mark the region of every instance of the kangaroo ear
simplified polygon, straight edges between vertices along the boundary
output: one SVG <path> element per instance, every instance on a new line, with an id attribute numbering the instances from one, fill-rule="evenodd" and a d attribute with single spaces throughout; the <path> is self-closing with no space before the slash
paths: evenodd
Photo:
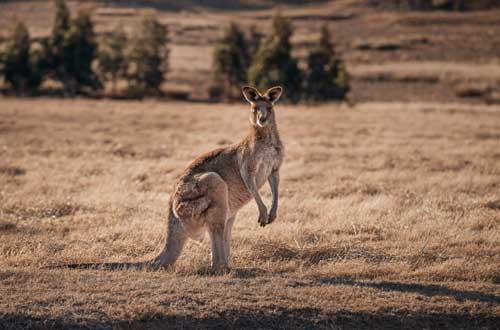
<path id="1" fill-rule="evenodd" d="M 248 86 L 244 86 L 243 88 L 242 86 L 242 92 L 245 98 L 249 103 L 253 103 L 259 99 L 260 95 L 260 94 L 256 88 Z"/>
<path id="2" fill-rule="evenodd" d="M 281 86 L 276 86 L 271 88 L 263 95 L 268 98 L 270 102 L 274 104 L 274 103 L 278 101 L 281 95 L 282 95 L 283 89 Z"/>

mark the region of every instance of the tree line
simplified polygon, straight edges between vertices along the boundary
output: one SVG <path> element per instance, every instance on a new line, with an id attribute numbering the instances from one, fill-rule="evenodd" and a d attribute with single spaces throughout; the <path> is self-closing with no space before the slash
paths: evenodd
<path id="1" fill-rule="evenodd" d="M 109 81 L 115 94 L 118 80 L 127 80 L 127 93 L 136 96 L 161 94 L 160 88 L 168 68 L 168 29 L 153 17 L 145 17 L 140 23 L 137 34 L 130 39 L 120 27 L 98 39 L 88 12 L 79 12 L 73 18 L 64 0 L 55 0 L 56 14 L 50 35 L 37 42 L 31 42 L 28 30 L 23 22 L 18 22 L 14 27 L 6 46 L 0 55 L 0 68 L 4 79 L 15 93 L 23 95 L 35 92 L 44 80 L 50 80 L 60 83 L 62 89 L 66 95 L 87 94 L 103 89 L 105 83 Z"/>
<path id="2" fill-rule="evenodd" d="M 134 36 L 128 36 L 121 27 L 97 37 L 88 12 L 78 12 L 73 18 L 64 0 L 55 0 L 56 12 L 51 34 L 47 37 L 32 43 L 27 27 L 20 21 L 15 25 L 6 45 L 0 54 L 0 72 L 10 89 L 18 95 L 34 94 L 45 80 L 58 82 L 65 95 L 89 95 L 103 89 L 106 84 L 111 85 L 111 93 L 116 96 L 119 82 L 126 81 L 126 88 L 121 95 L 136 97 L 162 94 L 161 86 L 166 78 L 169 57 L 168 44 L 168 28 L 151 16 L 143 18 Z M 241 85 L 250 84 L 262 89 L 279 84 L 286 88 L 289 102 L 343 100 L 349 90 L 349 77 L 340 56 L 336 53 L 327 26 L 323 26 L 320 39 L 307 56 L 306 67 L 302 70 L 298 60 L 292 56 L 292 46 L 290 39 L 293 33 L 293 27 L 290 21 L 278 14 L 273 20 L 272 30 L 266 37 L 253 28 L 245 31 L 235 23 L 230 24 L 215 44 L 213 58 L 213 78 L 208 92 L 212 100 L 230 100 L 239 96 Z"/>
<path id="3" fill-rule="evenodd" d="M 320 38 L 307 56 L 305 69 L 300 68 L 298 59 L 292 57 L 292 45 L 290 40 L 293 33 L 293 26 L 287 18 L 278 15 L 273 18 L 271 34 L 264 37 L 251 30 L 248 38 L 237 24 L 231 23 L 225 30 L 223 35 L 217 42 L 214 52 L 214 77 L 210 92 L 211 96 L 216 98 L 231 99 L 239 96 L 239 85 L 249 84 L 263 90 L 275 85 L 281 85 L 285 88 L 288 101 L 295 103 L 301 101 L 317 101 L 340 100 L 344 99 L 350 88 L 348 74 L 342 59 L 335 51 L 327 25 L 323 25 Z"/>

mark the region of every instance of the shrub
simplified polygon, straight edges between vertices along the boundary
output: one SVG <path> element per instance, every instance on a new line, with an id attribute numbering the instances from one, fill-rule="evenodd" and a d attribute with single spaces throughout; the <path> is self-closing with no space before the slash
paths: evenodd
<path id="1" fill-rule="evenodd" d="M 400 5 L 407 6 L 411 9 L 416 10 L 453 10 L 457 11 L 472 10 L 482 10 L 500 6 L 500 1 L 496 0 L 477 0 L 473 1 L 459 0 L 406 0 L 404 1 L 400 1 Z"/>
<path id="2" fill-rule="evenodd" d="M 250 61 L 250 56 L 248 50 L 248 45 L 244 35 L 239 26 L 232 22 L 225 30 L 223 36 L 217 40 L 214 51 L 213 59 L 214 63 L 214 82 L 210 89 L 217 88 L 219 91 L 220 96 L 230 99 L 237 97 L 241 86 L 246 83 L 247 72 Z M 211 97 L 216 97 L 211 91 Z"/>
<path id="3" fill-rule="evenodd" d="M 307 59 L 308 69 L 305 81 L 305 93 L 308 100 L 316 101 L 341 100 L 345 98 L 349 88 L 349 76 L 342 61 L 335 52 L 334 45 L 330 42 L 331 38 L 330 34 L 326 25 L 323 25 L 321 32 L 321 36 L 318 44 L 309 54 Z"/>
<path id="4" fill-rule="evenodd" d="M 116 95 L 116 87 L 118 79 L 126 77 L 127 67 L 128 67 L 125 56 L 125 50 L 127 42 L 127 36 L 121 27 L 117 26 L 112 32 L 112 33 L 103 37 L 99 45 L 98 60 L 98 71 L 102 81 L 110 81 L 112 84 L 112 93 Z"/>
<path id="5" fill-rule="evenodd" d="M 5 50 L 2 56 L 3 68 L 3 72 L 5 79 L 18 94 L 27 91 L 31 91 L 35 89 L 40 85 L 42 77 L 40 70 L 39 55 L 31 50 L 31 46 L 29 33 L 26 27 L 23 23 L 17 23 L 14 28 Z"/>
<path id="6" fill-rule="evenodd" d="M 292 46 L 290 40 L 293 32 L 293 28 L 289 20 L 277 14 L 273 20 L 273 31 L 264 39 L 252 61 L 248 74 L 249 83 L 262 90 L 264 90 L 275 85 L 280 85 L 284 87 L 286 92 L 285 100 L 296 103 L 300 100 L 301 94 L 301 85 L 303 78 L 303 74 L 299 68 L 297 60 L 291 56 Z"/>
<path id="7" fill-rule="evenodd" d="M 222 81 L 221 81 L 214 79 L 210 84 L 208 87 L 208 93 L 209 101 L 212 102 L 216 102 L 221 100 L 225 95 L 223 88 L 223 85 Z"/>
<path id="8" fill-rule="evenodd" d="M 469 98 L 478 98 L 485 97 L 491 92 L 493 88 L 492 88 L 486 83 L 463 82 L 458 84 L 454 86 L 455 93 L 458 97 Z"/>
<path id="9" fill-rule="evenodd" d="M 169 53 L 167 48 L 168 38 L 167 34 L 168 32 L 167 27 L 158 22 L 154 17 L 145 17 L 141 23 L 140 35 L 136 36 L 128 60 L 132 66 L 128 76 L 131 91 L 133 89 L 136 93 L 151 94 L 161 94 L 161 85 L 165 80 L 165 74 L 168 69 L 168 57 Z"/>

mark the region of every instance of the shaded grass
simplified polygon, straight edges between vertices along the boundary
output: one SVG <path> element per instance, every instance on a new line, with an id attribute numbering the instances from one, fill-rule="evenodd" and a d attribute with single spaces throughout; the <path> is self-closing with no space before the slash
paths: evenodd
<path id="1" fill-rule="evenodd" d="M 70 322 L 60 319 L 50 319 L 31 317 L 27 317 L 20 315 L 6 315 L 0 321 L 4 323 L 6 329 L 16 329 L 20 327 L 24 329 L 77 329 L 81 328 L 106 329 L 118 329 L 122 330 L 179 328 L 200 329 L 222 329 L 234 327 L 240 329 L 268 328 L 275 329 L 302 329 L 306 328 L 323 329 L 330 329 L 338 327 L 345 329 L 411 329 L 423 327 L 431 327 L 439 323 L 441 329 L 493 329 L 500 318 L 483 315 L 476 315 L 472 316 L 465 313 L 433 314 L 417 314 L 401 316 L 395 315 L 389 311 L 375 315 L 364 313 L 341 310 L 331 314 L 322 314 L 320 309 L 308 308 L 282 308 L 271 312 L 258 310 L 243 311 L 239 309 L 223 311 L 216 316 L 167 316 L 161 317 L 150 311 L 144 311 L 137 320 L 125 322 L 98 322 L 92 321 Z"/>

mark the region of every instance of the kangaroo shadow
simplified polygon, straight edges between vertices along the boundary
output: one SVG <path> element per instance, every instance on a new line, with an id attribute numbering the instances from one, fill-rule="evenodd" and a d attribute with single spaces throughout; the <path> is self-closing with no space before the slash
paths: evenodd
<path id="1" fill-rule="evenodd" d="M 159 270 L 156 266 L 156 269 L 151 263 L 147 261 L 141 262 L 118 262 L 86 263 L 60 264 L 52 264 L 41 267 L 43 269 L 69 269 L 92 270 L 103 270 L 112 271 L 135 270 L 141 270 L 145 271 L 148 270 L 150 271 Z"/>
<path id="2" fill-rule="evenodd" d="M 395 291 L 407 293 L 418 293 L 429 297 L 438 296 L 450 296 L 459 301 L 471 300 L 475 301 L 500 304 L 500 296 L 493 294 L 486 293 L 478 291 L 471 291 L 452 289 L 441 285 L 429 284 L 407 283 L 382 281 L 384 282 L 364 282 L 358 281 L 350 277 L 314 277 L 312 281 L 318 284 L 349 285 L 360 287 L 366 287 L 375 288 L 384 291 Z"/>

